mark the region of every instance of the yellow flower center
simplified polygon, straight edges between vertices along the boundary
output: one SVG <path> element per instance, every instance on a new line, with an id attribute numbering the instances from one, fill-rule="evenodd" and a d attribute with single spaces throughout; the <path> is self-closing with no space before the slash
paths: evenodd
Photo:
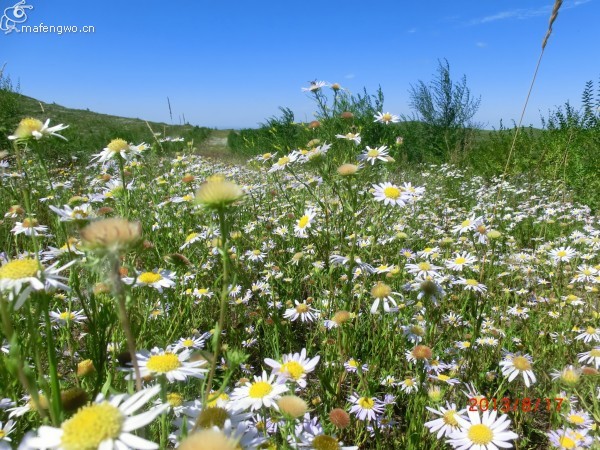
<path id="1" fill-rule="evenodd" d="M 304 369 L 302 365 L 296 361 L 289 361 L 281 366 L 280 371 L 288 373 L 294 380 L 298 380 L 304 373 Z"/>
<path id="2" fill-rule="evenodd" d="M 455 259 L 455 264 L 460 265 L 462 265 L 466 263 L 466 259 L 463 257 L 459 257 Z"/>
<path id="3" fill-rule="evenodd" d="M 70 419 L 64 422 L 61 427 L 63 431 L 61 442 L 61 448 L 68 450 L 94 450 L 98 448 L 101 442 L 107 439 L 116 439 L 120 434 L 124 421 L 124 417 L 117 407 L 113 406 L 107 402 L 83 407 Z"/>
<path id="4" fill-rule="evenodd" d="M 301 217 L 298 223 L 298 227 L 301 228 L 305 228 L 308 224 L 310 219 L 309 216 L 305 215 Z"/>
<path id="5" fill-rule="evenodd" d="M 117 153 L 123 151 L 125 151 L 129 149 L 129 145 L 125 140 L 121 139 L 117 138 L 119 139 L 113 139 L 107 146 L 108 149 L 112 152 Z"/>
<path id="6" fill-rule="evenodd" d="M 309 306 L 303 303 L 298 305 L 295 308 L 296 312 L 297 312 L 300 314 L 305 313 L 309 311 Z"/>
<path id="7" fill-rule="evenodd" d="M 161 373 L 166 373 L 177 369 L 182 366 L 177 355 L 172 353 L 166 353 L 162 355 L 154 355 L 149 358 L 146 364 L 147 369 L 152 372 Z"/>
<path id="8" fill-rule="evenodd" d="M 282 166 L 290 162 L 290 158 L 286 156 L 279 158 L 277 164 L 280 166 Z"/>
<path id="9" fill-rule="evenodd" d="M 199 233 L 191 233 L 186 237 L 185 242 L 187 243 L 199 236 Z"/>
<path id="10" fill-rule="evenodd" d="M 22 223 L 22 225 L 23 227 L 32 228 L 38 225 L 40 223 L 34 218 L 25 218 Z"/>
<path id="11" fill-rule="evenodd" d="M 477 280 L 473 279 L 467 279 L 465 283 L 470 286 L 478 286 L 479 284 Z"/>
<path id="12" fill-rule="evenodd" d="M 437 377 L 440 381 L 444 381 L 445 382 L 449 380 L 450 378 L 449 376 L 441 374 L 440 373 Z"/>
<path id="13" fill-rule="evenodd" d="M 420 326 L 416 325 L 414 325 L 410 327 L 411 334 L 412 333 L 418 336 L 424 336 L 425 332 L 424 328 Z"/>
<path id="14" fill-rule="evenodd" d="M 474 443 L 480 445 L 486 445 L 492 442 L 493 438 L 493 431 L 487 425 L 481 424 L 476 424 L 471 427 L 468 432 L 468 438 Z"/>
<path id="15" fill-rule="evenodd" d="M 182 343 L 182 347 L 183 346 L 187 348 L 192 347 L 194 344 L 193 340 L 189 339 L 185 339 Z"/>
<path id="16" fill-rule="evenodd" d="M 389 113 L 384 113 L 382 116 L 382 121 L 387 122 L 391 121 L 392 119 L 392 115 Z"/>
<path id="17" fill-rule="evenodd" d="M 465 228 L 470 226 L 471 224 L 471 220 L 468 219 L 466 220 L 461 223 L 461 227 Z"/>
<path id="18" fill-rule="evenodd" d="M 357 361 L 353 359 L 351 359 L 348 361 L 348 365 L 355 368 L 359 365 Z"/>
<path id="19" fill-rule="evenodd" d="M 386 198 L 395 199 L 399 198 L 401 194 L 401 190 L 396 187 L 392 186 L 388 187 L 386 187 L 383 191 L 384 194 Z"/>
<path id="20" fill-rule="evenodd" d="M 229 400 L 229 396 L 225 393 L 223 393 L 218 396 L 218 397 L 211 401 L 207 403 L 207 407 L 212 408 L 216 407 L 218 401 L 220 400 L 227 401 Z M 214 396 L 213 395 L 212 391 L 210 397 Z"/>
<path id="21" fill-rule="evenodd" d="M 517 356 L 512 358 L 512 362 L 514 367 L 518 370 L 520 371 L 524 371 L 531 370 L 531 365 L 527 358 L 526 358 L 522 356 Z"/>
<path id="22" fill-rule="evenodd" d="M 37 131 L 42 130 L 43 124 L 40 120 L 33 118 L 26 118 L 21 120 L 18 126 L 16 134 L 20 137 L 25 137 L 31 135 L 33 131 Z"/>
<path id="23" fill-rule="evenodd" d="M 168 393 L 167 396 L 167 402 L 173 407 L 177 407 L 182 405 L 183 403 L 183 397 L 178 393 Z"/>
<path id="24" fill-rule="evenodd" d="M 563 250 L 559 250 L 556 254 L 557 256 L 562 257 L 566 256 L 567 254 L 567 252 Z"/>
<path id="25" fill-rule="evenodd" d="M 404 380 L 404 385 L 410 387 L 414 386 L 414 381 L 412 379 L 408 378 Z"/>
<path id="26" fill-rule="evenodd" d="M 270 383 L 262 381 L 254 382 L 250 387 L 249 392 L 249 396 L 252 398 L 263 398 L 273 391 L 273 389 Z"/>
<path id="27" fill-rule="evenodd" d="M 358 401 L 358 404 L 361 408 L 366 409 L 373 409 L 375 403 L 373 399 L 373 398 L 360 397 Z"/>
<path id="28" fill-rule="evenodd" d="M 431 269 L 431 267 L 430 263 L 426 262 L 422 262 L 418 264 L 418 268 L 423 271 L 427 271 Z"/>
<path id="29" fill-rule="evenodd" d="M 586 333 L 591 335 L 592 334 L 596 334 L 596 329 L 594 327 L 588 326 L 586 329 Z"/>
<path id="30" fill-rule="evenodd" d="M 159 281 L 164 277 L 158 273 L 148 272 L 144 272 L 138 276 L 138 281 L 142 283 L 149 284 L 151 284 Z"/>
<path id="31" fill-rule="evenodd" d="M 442 418 L 444 423 L 453 427 L 458 427 L 458 423 L 455 417 L 456 415 L 456 411 L 454 410 L 450 410 L 446 412 L 445 412 Z"/>
<path id="32" fill-rule="evenodd" d="M 600 348 L 594 348 L 596 349 L 592 349 L 589 353 L 590 358 L 591 357 L 598 358 L 600 357 Z"/>
<path id="33" fill-rule="evenodd" d="M 368 157 L 373 158 L 378 157 L 380 153 L 378 149 L 370 149 L 369 151 L 368 149 L 367 155 Z"/>
<path id="34" fill-rule="evenodd" d="M 229 419 L 229 415 L 225 409 L 218 407 L 213 407 L 211 408 L 207 408 L 202 411 L 198 417 L 195 424 L 195 428 L 209 429 L 215 426 L 222 428 L 224 425 L 226 420 Z"/>
<path id="35" fill-rule="evenodd" d="M 378 283 L 374 285 L 371 291 L 371 295 L 375 298 L 379 298 L 379 299 L 388 297 L 391 293 L 392 292 L 390 287 L 384 283 L 380 282 L 378 282 Z"/>
<path id="36" fill-rule="evenodd" d="M 319 435 L 313 439 L 312 443 L 312 447 L 316 450 L 337 450 L 340 448 L 338 440 L 330 436 L 326 435 Z"/>
<path id="37" fill-rule="evenodd" d="M 272 157 L 272 154 L 270 153 L 266 153 L 262 155 L 263 160 L 264 159 L 268 159 Z"/>
<path id="38" fill-rule="evenodd" d="M 561 374 L 561 380 L 566 383 L 572 385 L 577 384 L 579 380 L 579 374 L 575 371 L 571 369 L 565 369 Z"/>
<path id="39" fill-rule="evenodd" d="M 71 312 L 64 312 L 60 313 L 60 319 L 63 320 L 67 321 L 71 320 L 76 316 Z"/>
<path id="40" fill-rule="evenodd" d="M 576 444 L 574 440 L 568 437 L 564 436 L 563 436 L 559 439 L 559 443 L 561 447 L 561 448 L 570 449 L 571 449 L 575 448 Z"/>
<path id="41" fill-rule="evenodd" d="M 10 279 L 15 280 L 32 277 L 35 277 L 40 269 L 39 263 L 33 259 L 24 259 L 20 260 L 14 260 L 9 262 L 0 268 L 0 279 Z"/>
<path id="42" fill-rule="evenodd" d="M 3 439 L 6 435 L 6 433 L 2 430 L 0 430 L 0 439 Z"/>
<path id="43" fill-rule="evenodd" d="M 567 420 L 572 423 L 577 425 L 581 425 L 585 422 L 585 418 L 579 415 L 573 414 L 572 414 L 567 417 Z"/>
<path id="44" fill-rule="evenodd" d="M 196 291 L 200 294 L 206 294 L 210 291 L 206 288 L 201 288 Z"/>

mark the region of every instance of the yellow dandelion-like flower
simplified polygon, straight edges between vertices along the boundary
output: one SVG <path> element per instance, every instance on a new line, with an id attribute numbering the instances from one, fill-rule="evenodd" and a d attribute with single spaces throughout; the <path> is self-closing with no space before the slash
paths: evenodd
<path id="1" fill-rule="evenodd" d="M 214 208 L 218 208 L 226 206 L 241 198 L 244 194 L 240 186 L 235 183 L 220 177 L 211 177 L 196 191 L 196 202 L 205 206 Z"/>

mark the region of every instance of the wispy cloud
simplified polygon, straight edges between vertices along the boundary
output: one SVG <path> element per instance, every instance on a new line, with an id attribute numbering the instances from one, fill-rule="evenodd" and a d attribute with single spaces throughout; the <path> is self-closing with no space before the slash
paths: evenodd
<path id="1" fill-rule="evenodd" d="M 407 29 L 407 33 L 412 34 L 417 32 L 417 28 L 412 28 L 408 30 Z"/>
<path id="2" fill-rule="evenodd" d="M 351 73 L 347 74 L 343 77 L 346 79 L 353 79 L 355 76 L 355 74 Z"/>
<path id="3" fill-rule="evenodd" d="M 483 48 L 487 46 L 487 43 L 483 42 L 476 42 L 476 44 L 475 45 L 480 48 Z"/>
<path id="4" fill-rule="evenodd" d="M 469 22 L 470 25 L 478 25 L 497 21 L 510 19 L 519 20 L 524 20 L 536 17 L 549 15 L 554 5 L 550 4 L 536 8 L 519 8 L 511 10 L 503 11 L 490 15 L 474 19 Z M 564 3 L 561 9 L 564 10 L 571 9 L 593 1 L 594 0 L 574 0 L 569 2 Z"/>

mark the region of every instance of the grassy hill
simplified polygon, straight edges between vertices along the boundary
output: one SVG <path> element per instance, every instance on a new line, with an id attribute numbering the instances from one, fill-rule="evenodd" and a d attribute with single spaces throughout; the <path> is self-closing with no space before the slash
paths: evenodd
<path id="1" fill-rule="evenodd" d="M 136 144 L 143 142 L 150 144 L 156 141 L 153 133 L 161 133 L 156 138 L 173 137 L 183 137 L 187 143 L 193 141 L 194 146 L 206 141 L 213 131 L 209 128 L 190 125 L 173 125 L 157 122 L 149 122 L 136 118 L 128 118 L 98 113 L 87 110 L 69 108 L 53 103 L 46 103 L 33 98 L 6 90 L 0 90 L 0 150 L 7 150 L 10 146 L 10 142 L 5 137 L 13 132 L 21 119 L 25 117 L 33 117 L 44 121 L 50 118 L 50 126 L 62 123 L 70 127 L 61 133 L 69 141 L 52 140 L 49 158 L 68 159 L 75 157 L 84 159 L 88 156 L 98 152 L 103 148 L 114 138 L 121 138 Z M 164 142 L 162 147 L 167 151 L 173 147 L 170 142 Z"/>

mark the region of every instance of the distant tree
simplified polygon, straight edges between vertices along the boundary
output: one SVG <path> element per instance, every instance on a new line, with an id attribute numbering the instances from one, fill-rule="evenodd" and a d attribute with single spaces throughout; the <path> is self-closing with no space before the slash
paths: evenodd
<path id="1" fill-rule="evenodd" d="M 413 110 L 415 115 L 414 119 L 422 123 L 421 144 L 428 145 L 434 157 L 451 157 L 453 153 L 465 151 L 469 143 L 470 131 L 475 125 L 470 121 L 479 109 L 481 97 L 473 97 L 467 85 L 465 74 L 458 83 L 451 79 L 449 63 L 445 58 L 443 62 L 438 59 L 438 68 L 433 80 L 427 84 L 422 81 L 410 86 L 409 93 L 410 101 L 409 105 Z"/>

